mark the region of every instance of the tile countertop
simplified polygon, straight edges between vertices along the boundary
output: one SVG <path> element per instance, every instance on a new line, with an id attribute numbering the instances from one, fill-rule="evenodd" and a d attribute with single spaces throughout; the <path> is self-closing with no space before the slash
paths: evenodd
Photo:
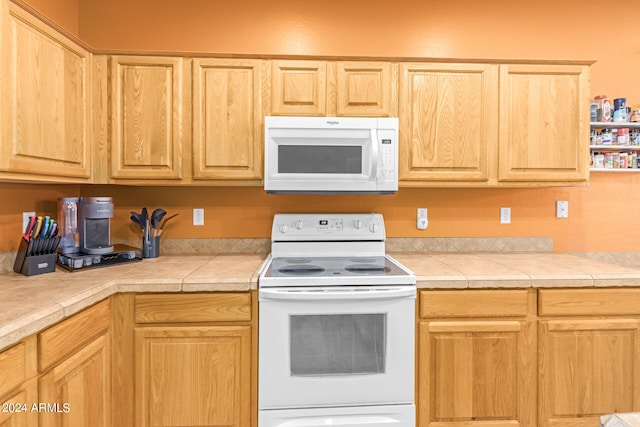
<path id="1" fill-rule="evenodd" d="M 69 316 L 117 292 L 177 292 L 244 291 L 256 289 L 259 270 L 267 254 L 236 255 L 170 255 L 135 263 L 71 273 L 58 268 L 56 272 L 39 276 L 27 277 L 13 273 L 0 276 L 0 350 Z M 390 253 L 394 258 L 416 273 L 418 287 L 438 289 L 483 288 L 564 287 L 625 286 L 640 286 L 640 268 L 630 268 L 571 255 L 548 253 Z"/>

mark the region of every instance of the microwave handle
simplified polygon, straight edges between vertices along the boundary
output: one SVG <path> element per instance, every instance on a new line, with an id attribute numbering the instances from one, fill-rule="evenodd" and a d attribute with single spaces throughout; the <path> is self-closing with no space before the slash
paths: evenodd
<path id="1" fill-rule="evenodd" d="M 370 180 L 375 182 L 377 179 L 378 164 L 379 156 L 379 145 L 377 135 L 377 129 L 371 129 L 372 153 L 371 171 Z"/>

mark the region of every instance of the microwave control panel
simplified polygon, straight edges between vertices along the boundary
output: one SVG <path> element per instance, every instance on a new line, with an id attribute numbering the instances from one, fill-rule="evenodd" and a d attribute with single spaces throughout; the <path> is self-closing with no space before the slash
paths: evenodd
<path id="1" fill-rule="evenodd" d="M 379 152 L 379 167 L 378 176 L 384 180 L 390 180 L 395 178 L 397 173 L 396 169 L 397 165 L 396 159 L 397 153 L 397 134 L 391 130 L 378 130 Z"/>

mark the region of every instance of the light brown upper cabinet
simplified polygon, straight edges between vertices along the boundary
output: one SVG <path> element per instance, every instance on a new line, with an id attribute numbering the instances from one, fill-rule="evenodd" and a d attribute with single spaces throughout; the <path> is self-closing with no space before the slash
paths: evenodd
<path id="1" fill-rule="evenodd" d="M 584 65 L 500 65 L 500 92 L 499 181 L 504 182 L 544 182 L 587 183 L 589 171 L 589 67 Z"/>
<path id="2" fill-rule="evenodd" d="M 184 59 L 176 57 L 128 56 L 112 56 L 110 84 L 112 133 L 111 138 L 111 178 L 117 180 L 123 179 L 180 180 L 182 176 L 184 126 L 185 82 Z"/>
<path id="3" fill-rule="evenodd" d="M 396 116 L 397 109 L 396 82 L 394 78 L 394 64 L 387 62 L 350 61 L 346 62 L 299 60 L 273 60 L 271 64 L 271 115 L 339 116 L 382 117 Z"/>
<path id="4" fill-rule="evenodd" d="M 403 186 L 512 187 L 567 185 L 581 185 L 588 183 L 588 93 L 589 67 L 585 65 L 557 64 L 544 64 L 407 63 L 400 66 L 400 154 L 399 177 Z"/>
<path id="5" fill-rule="evenodd" d="M 409 63 L 400 65 L 400 115 L 399 177 L 403 185 L 452 185 L 461 184 L 486 185 L 490 180 L 497 141 L 498 97 L 498 65 L 487 64 Z"/>
<path id="6" fill-rule="evenodd" d="M 247 59 L 193 59 L 193 180 L 259 180 L 262 176 L 262 154 L 263 150 L 262 129 L 263 118 L 262 105 L 262 61 Z"/>
<path id="7" fill-rule="evenodd" d="M 91 180 L 91 54 L 85 49 L 10 2 L 2 2 L 0 13 L 2 61 L 0 74 L 2 87 L 1 114 L 0 177 L 11 179 L 22 179 L 63 182 L 86 182 Z"/>
<path id="8" fill-rule="evenodd" d="M 393 79 L 393 67 L 391 63 L 379 62 L 337 62 L 336 111 L 336 116 L 357 116 L 388 117 L 397 115 L 397 81 Z"/>
<path id="9" fill-rule="evenodd" d="M 271 82 L 271 115 L 292 115 L 323 116 L 327 115 L 326 105 L 327 89 L 327 65 L 325 61 L 309 61 L 273 60 L 271 71 L 272 75 Z"/>

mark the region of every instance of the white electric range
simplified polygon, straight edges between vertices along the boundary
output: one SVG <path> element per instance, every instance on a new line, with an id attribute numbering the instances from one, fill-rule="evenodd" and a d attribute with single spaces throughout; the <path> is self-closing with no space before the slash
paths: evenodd
<path id="1" fill-rule="evenodd" d="M 385 253 L 385 231 L 383 217 L 379 214 L 279 214 L 274 217 L 272 229 L 272 253 L 259 274 L 259 427 L 310 426 L 333 425 L 415 427 L 414 382 L 414 344 L 416 280 L 414 274 Z"/>

